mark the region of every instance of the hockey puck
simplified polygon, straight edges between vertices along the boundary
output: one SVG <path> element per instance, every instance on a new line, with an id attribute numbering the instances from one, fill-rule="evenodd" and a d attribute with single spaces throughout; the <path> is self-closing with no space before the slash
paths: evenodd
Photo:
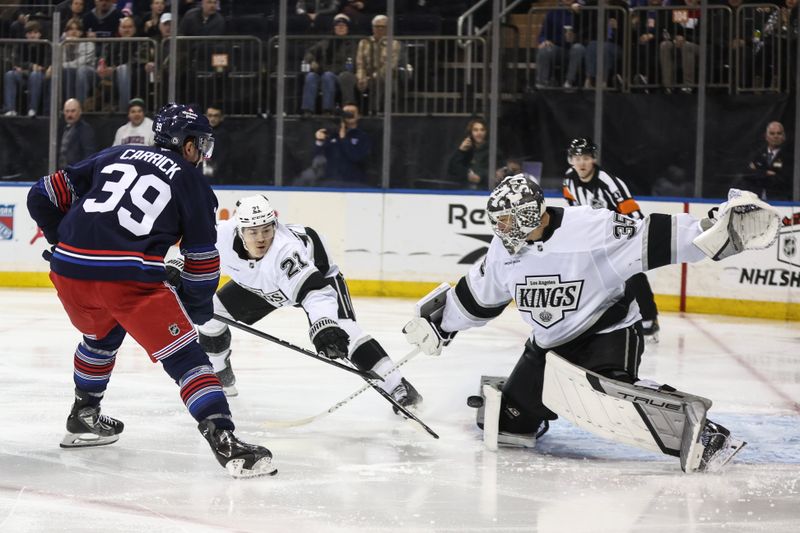
<path id="1" fill-rule="evenodd" d="M 475 408 L 479 408 L 483 406 L 484 404 L 484 398 L 480 396 L 469 396 L 467 399 L 467 405 L 470 407 Z"/>

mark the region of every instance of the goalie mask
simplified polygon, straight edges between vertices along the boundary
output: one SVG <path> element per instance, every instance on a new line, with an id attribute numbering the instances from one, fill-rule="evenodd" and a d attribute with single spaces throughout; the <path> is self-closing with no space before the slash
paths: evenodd
<path id="1" fill-rule="evenodd" d="M 541 224 L 541 219 L 545 208 L 544 195 L 540 186 L 524 174 L 518 174 L 502 180 L 492 192 L 487 205 L 487 214 L 494 233 L 499 237 L 509 254 L 514 255 L 524 246 L 527 236 Z"/>
<path id="2" fill-rule="evenodd" d="M 262 195 L 255 195 L 240 199 L 236 205 L 236 231 L 248 253 L 256 259 L 262 258 L 271 244 L 275 224 L 277 217 L 268 199 Z"/>

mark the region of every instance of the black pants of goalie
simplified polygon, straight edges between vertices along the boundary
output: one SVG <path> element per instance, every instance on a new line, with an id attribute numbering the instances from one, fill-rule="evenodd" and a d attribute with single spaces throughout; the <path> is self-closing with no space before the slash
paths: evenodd
<path id="1" fill-rule="evenodd" d="M 557 415 L 545 406 L 542 401 L 542 393 L 544 382 L 545 357 L 548 350 L 537 346 L 529 340 L 526 344 L 522 355 L 504 385 L 499 424 L 500 431 L 511 433 L 535 433 L 543 421 L 558 419 Z M 632 383 L 638 379 L 638 369 L 645 345 L 639 323 L 609 333 L 589 335 L 553 349 L 557 353 L 572 363 L 610 378 Z"/>

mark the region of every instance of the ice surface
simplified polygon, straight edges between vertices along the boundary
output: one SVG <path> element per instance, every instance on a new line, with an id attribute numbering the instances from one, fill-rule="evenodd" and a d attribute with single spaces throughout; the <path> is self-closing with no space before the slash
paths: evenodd
<path id="1" fill-rule="evenodd" d="M 63 450 L 58 446 L 72 399 L 72 354 L 79 339 L 51 290 L 1 290 L 0 320 L 0 531 L 145 531 L 149 533 L 184 531 L 470 531 L 611 532 L 800 531 L 800 336 L 799 324 L 724 317 L 661 315 L 661 344 L 648 346 L 640 374 L 714 400 L 711 416 L 750 443 L 722 473 L 683 475 L 675 459 L 599 440 L 559 420 L 535 450 L 485 451 L 466 396 L 477 393 L 480 375 L 507 375 L 520 353 L 528 330 L 511 309 L 487 327 L 460 334 L 440 358 L 419 355 L 404 367 L 406 375 L 426 399 L 420 416 L 442 437 L 438 441 L 392 414 L 389 404 L 370 390 L 330 416 L 299 428 L 265 429 L 262 421 L 303 418 L 320 412 L 360 387 L 359 379 L 242 332 L 234 331 L 233 359 L 240 395 L 230 401 L 241 439 L 266 444 L 273 452 L 280 471 L 276 477 L 233 481 L 216 462 L 180 400 L 175 383 L 130 339 L 121 348 L 103 408 L 127 425 L 118 443 L 95 449 Z M 399 329 L 412 313 L 413 301 L 357 297 L 354 304 L 361 323 L 397 360 L 409 351 Z M 256 326 L 298 344 L 309 346 L 305 316 L 299 310 L 281 310 Z"/>

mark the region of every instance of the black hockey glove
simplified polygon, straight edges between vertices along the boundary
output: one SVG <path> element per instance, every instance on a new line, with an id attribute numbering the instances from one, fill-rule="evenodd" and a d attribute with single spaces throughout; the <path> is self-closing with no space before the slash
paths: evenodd
<path id="1" fill-rule="evenodd" d="M 309 334 L 318 354 L 331 359 L 345 358 L 348 354 L 349 336 L 345 331 L 338 326 L 336 322 L 328 318 L 321 318 L 312 324 Z"/>
<path id="2" fill-rule="evenodd" d="M 175 258 L 168 261 L 165 265 L 167 280 L 168 283 L 174 287 L 179 292 L 182 284 L 181 276 L 184 266 L 184 260 L 179 258 Z"/>

